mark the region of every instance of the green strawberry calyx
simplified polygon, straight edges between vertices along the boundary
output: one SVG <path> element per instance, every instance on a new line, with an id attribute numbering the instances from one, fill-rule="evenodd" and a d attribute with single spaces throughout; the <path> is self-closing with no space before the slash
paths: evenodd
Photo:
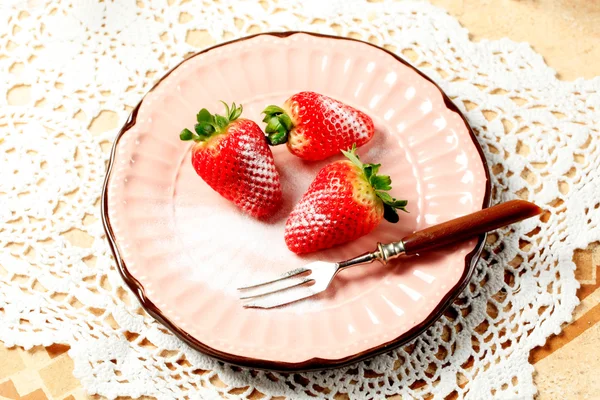
<path id="1" fill-rule="evenodd" d="M 372 187 L 377 195 L 383 203 L 384 207 L 384 218 L 388 221 L 394 223 L 399 222 L 399 217 L 397 210 L 408 212 L 405 207 L 407 206 L 408 202 L 407 200 L 398 200 L 392 197 L 388 192 L 391 188 L 391 180 L 390 176 L 384 175 L 377 175 L 381 164 L 366 164 L 362 162 L 356 153 L 356 145 L 355 143 L 350 150 L 342 151 L 342 152 L 351 162 L 363 172 L 364 178 Z"/>
<path id="2" fill-rule="evenodd" d="M 196 142 L 203 142 L 214 136 L 224 132 L 229 124 L 239 118 L 242 113 L 243 109 L 242 105 L 237 106 L 233 102 L 231 106 L 222 101 L 225 107 L 225 116 L 217 114 L 212 114 L 205 108 L 201 109 L 196 116 L 197 122 L 194 127 L 194 132 L 186 128 L 181 131 L 180 138 L 183 141 L 188 141 L 192 140 Z"/>
<path id="3" fill-rule="evenodd" d="M 294 126 L 292 121 L 288 114 L 280 107 L 274 105 L 270 105 L 265 108 L 262 113 L 266 115 L 265 116 L 262 121 L 268 124 L 265 129 L 269 145 L 274 146 L 282 144 L 287 142 L 289 133 Z"/>

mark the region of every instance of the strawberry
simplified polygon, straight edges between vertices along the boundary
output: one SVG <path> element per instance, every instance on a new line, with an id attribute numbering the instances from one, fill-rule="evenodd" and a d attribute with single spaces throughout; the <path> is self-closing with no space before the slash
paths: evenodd
<path id="1" fill-rule="evenodd" d="M 356 154 L 355 145 L 351 150 L 343 152 L 347 159 L 331 163 L 322 168 L 288 218 L 285 229 L 285 241 L 288 248 L 298 254 L 316 251 L 354 240 L 369 233 L 381 222 L 382 218 L 394 223 L 399 220 L 397 209 L 405 211 L 407 200 L 395 200 L 387 191 L 391 189 L 391 180 L 389 176 L 377 175 L 380 164 L 363 164 Z"/>
<path id="2" fill-rule="evenodd" d="M 273 214 L 282 203 L 282 189 L 278 172 L 275 166 L 272 153 L 259 126 L 255 122 L 245 119 L 239 118 L 242 112 L 242 106 L 236 107 L 234 102 L 230 108 L 225 102 L 226 116 L 213 115 L 205 108 L 198 113 L 194 132 L 184 128 L 180 135 L 182 141 L 195 141 L 192 151 L 192 163 L 198 175 L 213 189 L 227 199 L 231 201 L 249 215 L 259 218 L 263 218 Z"/>
<path id="3" fill-rule="evenodd" d="M 318 93 L 306 91 L 298 93 L 287 99 L 282 107 L 272 105 L 265 108 L 263 122 L 267 122 L 266 131 L 270 145 L 278 145 L 287 142 L 288 149 L 293 154 L 305 160 L 321 160 L 338 153 L 343 150 L 350 148 L 353 144 L 360 146 L 368 142 L 374 136 L 374 125 L 372 119 L 364 113 L 339 101 Z"/>

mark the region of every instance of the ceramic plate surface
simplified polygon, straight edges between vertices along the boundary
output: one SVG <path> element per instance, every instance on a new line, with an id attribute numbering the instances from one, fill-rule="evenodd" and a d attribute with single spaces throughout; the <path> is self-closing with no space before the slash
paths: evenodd
<path id="1" fill-rule="evenodd" d="M 339 274 L 329 291 L 315 298 L 274 310 L 243 309 L 235 289 L 247 282 L 264 279 L 315 260 L 340 261 L 373 249 L 377 242 L 394 242 L 410 232 L 485 208 L 489 200 L 489 179 L 480 148 L 461 114 L 431 81 L 395 56 L 375 46 L 352 40 L 301 33 L 259 35 L 218 46 L 187 59 L 163 78 L 142 100 L 115 142 L 103 197 L 103 214 L 107 232 L 124 277 L 148 311 L 196 348 L 226 361 L 244 365 L 282 370 L 294 370 L 336 366 L 381 352 L 409 340 L 433 322 L 466 283 L 480 250 L 483 237 L 427 255 L 403 258 L 385 267 L 377 264 L 350 269 Z M 260 122 L 262 109 L 268 104 L 280 104 L 294 92 L 311 90 L 339 99 L 368 113 L 375 121 L 377 131 L 372 141 L 358 150 L 363 161 L 382 163 L 381 172 L 392 176 L 394 197 L 407 199 L 409 214 L 402 214 L 399 224 L 382 223 L 374 232 L 350 244 L 300 258 L 287 249 L 283 238 L 285 219 L 321 167 L 335 158 L 320 162 L 304 162 L 290 154 L 284 145 L 272 149 L 283 182 L 285 205 L 270 222 L 260 222 L 241 214 L 235 207 L 210 189 L 196 174 L 190 163 L 190 144 L 178 140 L 182 127 L 193 127 L 196 113 L 202 106 L 221 113 L 223 107 L 220 101 L 242 103 L 245 117 Z"/>

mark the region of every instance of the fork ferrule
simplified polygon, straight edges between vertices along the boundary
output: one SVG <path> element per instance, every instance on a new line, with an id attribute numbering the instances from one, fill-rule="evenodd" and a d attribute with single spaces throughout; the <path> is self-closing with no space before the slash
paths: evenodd
<path id="1" fill-rule="evenodd" d="M 378 254 L 377 259 L 385 266 L 389 260 L 396 258 L 404 253 L 405 249 L 404 248 L 404 244 L 401 240 L 397 242 L 388 243 L 386 244 L 378 243 Z"/>

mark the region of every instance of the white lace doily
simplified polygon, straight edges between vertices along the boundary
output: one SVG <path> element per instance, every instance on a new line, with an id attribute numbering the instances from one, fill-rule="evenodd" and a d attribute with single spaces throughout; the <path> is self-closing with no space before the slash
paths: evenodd
<path id="1" fill-rule="evenodd" d="M 425 3 L 371 3 L 364 0 L 251 2 L 218 1 L 82 0 L 8 0 L 0 4 L 0 296 L 0 339 L 8 346 L 69 344 L 76 374 L 87 391 L 109 397 L 146 395 L 161 398 L 243 398 L 256 391 L 270 396 L 328 398 L 345 393 L 351 398 L 378 398 L 396 393 L 406 398 L 441 398 L 453 394 L 470 399 L 534 397 L 533 368 L 528 362 L 529 351 L 559 331 L 577 303 L 572 252 L 599 239 L 600 144 L 600 79 L 560 82 L 529 45 L 504 40 L 470 43 L 467 31 L 443 11 Z M 439 322 L 408 346 L 347 368 L 312 373 L 284 374 L 246 370 L 225 365 L 192 350 L 141 311 L 137 302 L 124 286 L 109 251 L 99 217 L 99 197 L 110 144 L 132 108 L 158 77 L 199 46 L 266 30 L 308 30 L 364 38 L 399 53 L 437 81 L 466 114 L 485 151 L 492 173 L 495 203 L 522 196 L 546 208 L 541 222 L 529 221 L 493 234 L 468 288 Z M 99 132 L 98 126 L 107 124 L 115 129 Z"/>

